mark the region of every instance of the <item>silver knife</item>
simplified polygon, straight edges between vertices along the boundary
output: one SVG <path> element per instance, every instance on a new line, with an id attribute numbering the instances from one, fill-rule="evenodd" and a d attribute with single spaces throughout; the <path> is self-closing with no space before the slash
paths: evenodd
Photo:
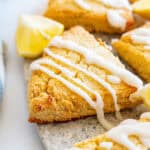
<path id="1" fill-rule="evenodd" d="M 1 102 L 3 97 L 3 93 L 5 82 L 5 60 L 6 46 L 4 42 L 2 41 L 0 41 L 0 100 Z"/>

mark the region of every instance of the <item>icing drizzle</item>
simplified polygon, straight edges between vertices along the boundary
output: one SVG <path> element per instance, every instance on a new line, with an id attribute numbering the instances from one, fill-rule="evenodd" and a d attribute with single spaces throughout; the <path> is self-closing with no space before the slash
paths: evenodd
<path id="1" fill-rule="evenodd" d="M 89 6 L 84 0 L 74 0 L 76 3 L 77 4 L 81 7 L 87 10 L 91 10 L 90 4 Z"/>
<path id="2" fill-rule="evenodd" d="M 123 9 L 129 10 L 130 12 L 131 8 L 130 5 L 128 1 L 129 0 L 95 0 L 95 2 L 99 2 L 101 4 L 111 7 L 111 9 L 109 8 L 106 12 L 107 19 L 110 25 L 115 28 L 120 28 L 121 30 L 125 30 L 126 26 L 126 18 L 121 15 L 120 10 Z M 88 1 L 86 0 L 74 0 L 76 4 L 82 8 L 87 10 L 92 11 L 92 7 Z M 121 10 L 123 11 L 125 10 Z"/>
<path id="3" fill-rule="evenodd" d="M 85 57 L 87 62 L 90 64 L 94 64 L 104 68 L 108 70 L 114 74 L 115 75 L 120 77 L 123 81 L 132 86 L 134 86 L 138 88 L 142 87 L 143 85 L 142 81 L 136 76 L 129 71 L 123 68 L 121 68 L 110 62 L 105 60 L 103 57 L 99 56 L 92 50 L 86 48 L 77 44 L 74 42 L 67 40 L 62 39 L 61 37 L 57 36 L 51 41 L 50 46 L 54 46 L 60 48 L 64 48 L 77 52 L 81 54 Z"/>
<path id="4" fill-rule="evenodd" d="M 111 149 L 113 145 L 113 143 L 111 142 L 102 142 L 101 144 L 100 142 L 100 147 L 105 148 L 107 150 L 111 150 Z"/>
<path id="5" fill-rule="evenodd" d="M 107 137 L 112 139 L 113 141 L 117 141 L 116 142 L 121 144 L 126 147 L 130 150 L 140 150 L 141 148 L 137 145 L 130 140 L 132 139 L 129 139 L 129 136 L 134 135 L 138 136 L 141 141 L 143 144 L 147 149 L 150 148 L 150 122 L 139 122 L 135 120 L 129 119 L 131 120 L 127 120 L 119 125 L 119 126 L 116 127 L 111 129 L 111 130 L 106 133 L 106 135 Z"/>
<path id="6" fill-rule="evenodd" d="M 79 95 L 85 99 L 90 105 L 90 106 L 96 110 L 98 119 L 101 124 L 107 129 L 108 129 L 112 128 L 111 124 L 110 124 L 105 120 L 104 115 L 103 109 L 104 105 L 101 97 L 100 94 L 99 94 L 86 86 L 86 84 L 85 84 L 78 79 L 72 77 L 76 75 L 74 73 L 69 71 L 65 68 L 59 65 L 53 61 L 47 58 L 43 58 L 33 62 L 31 65 L 31 69 L 34 70 L 38 69 L 44 72 L 54 78 L 55 78 L 60 81 L 64 84 L 70 89 L 72 90 Z M 88 91 L 95 95 L 96 99 L 96 102 L 93 101 L 89 95 L 80 88 L 76 88 L 78 87 L 74 85 L 69 82 L 65 79 L 57 75 L 54 75 L 56 74 L 45 67 L 41 66 L 42 64 L 47 65 L 54 67 L 58 69 L 67 76 L 68 76 L 70 80 L 74 81 L 75 83 L 81 86 Z"/>
<path id="7" fill-rule="evenodd" d="M 115 90 L 104 80 L 98 77 L 98 76 L 91 72 L 87 71 L 87 70 L 76 65 L 75 65 L 66 59 L 61 56 L 59 56 L 55 54 L 52 53 L 49 49 L 45 49 L 45 53 L 54 58 L 57 59 L 66 64 L 68 64 L 72 67 L 84 73 L 90 77 L 91 77 L 104 87 L 110 92 L 114 100 L 114 103 L 116 111 L 116 116 L 120 118 L 119 115 L 120 117 L 119 110 L 120 110 L 118 105 L 117 104 L 117 98 Z"/>
<path id="8" fill-rule="evenodd" d="M 114 1 L 110 0 L 95 0 L 95 2 L 100 2 L 98 3 L 103 4 L 110 7 L 115 8 L 120 8 L 118 9 L 122 8 L 126 9 L 131 10 L 131 7 L 128 0 L 112 0 Z M 79 6 L 85 9 L 90 10 L 91 8 L 88 2 L 86 1 L 88 0 L 74 0 Z"/>
<path id="9" fill-rule="evenodd" d="M 150 112 L 146 112 L 144 113 L 139 117 L 142 119 L 150 119 Z"/>
<path id="10" fill-rule="evenodd" d="M 122 30 L 125 30 L 126 26 L 126 19 L 123 17 L 122 16 L 120 12 L 121 11 L 113 10 L 108 10 L 107 13 L 107 19 L 110 25 L 114 27 L 119 28 Z"/>
<path id="11" fill-rule="evenodd" d="M 88 87 L 87 86 L 83 81 L 76 77 L 76 73 L 75 71 L 71 71 L 67 68 L 65 66 L 67 65 L 75 69 L 72 70 L 77 70 L 85 74 L 90 77 L 104 87 L 111 94 L 114 101 L 114 105 L 116 112 L 116 117 L 120 117 L 119 107 L 117 103 L 117 98 L 115 90 L 111 87 L 111 85 L 104 80 L 100 78 L 96 75 L 87 69 L 85 69 L 77 64 L 75 64 L 70 61 L 64 57 L 54 53 L 49 49 L 45 49 L 45 53 L 49 56 L 49 58 L 45 57 L 36 61 L 31 64 L 31 69 L 34 70 L 39 70 L 49 75 L 50 77 L 55 78 L 61 82 L 71 90 L 82 97 L 83 99 L 87 101 L 91 107 L 95 109 L 97 113 L 97 117 L 100 122 L 104 127 L 108 129 L 112 127 L 112 125 L 105 120 L 103 107 L 104 107 L 103 99 L 99 93 L 93 89 Z M 81 54 L 85 57 L 87 62 L 90 64 L 94 64 L 104 68 L 110 71 L 111 72 L 121 80 L 125 81 L 126 82 L 130 85 L 134 86 L 138 88 L 142 86 L 142 82 L 138 78 L 128 71 L 123 68 L 119 67 L 114 64 L 110 63 L 102 58 L 99 54 L 99 56 L 92 50 L 86 48 L 74 42 L 62 39 L 61 37 L 56 37 L 51 41 L 50 46 L 52 46 L 60 48 L 65 48 L 71 51 L 74 51 Z M 47 66 L 50 66 L 59 70 L 59 73 L 55 73 L 55 72 L 50 70 Z M 96 102 L 88 95 L 86 91 L 87 91 L 95 95 L 96 101 Z M 67 79 L 63 76 L 62 75 L 63 73 L 66 77 L 67 75 Z M 65 64 L 66 65 L 61 65 L 61 64 Z M 62 63 L 58 63 L 58 61 L 60 62 Z M 111 79 L 114 80 L 116 79 Z"/>
<path id="12" fill-rule="evenodd" d="M 139 28 L 132 31 L 124 35 L 130 35 L 131 38 L 133 42 L 137 44 L 141 44 L 144 45 L 145 49 L 146 50 L 150 50 L 150 29 L 145 27 L 146 28 L 142 27 L 143 28 Z"/>
<path id="13" fill-rule="evenodd" d="M 122 8 L 129 9 L 130 11 L 131 8 L 128 0 L 97 0 L 100 2 L 104 4 L 113 8 Z"/>
<path id="14" fill-rule="evenodd" d="M 114 84 L 119 84 L 121 81 L 119 77 L 112 75 L 108 75 L 107 77 L 108 81 Z"/>

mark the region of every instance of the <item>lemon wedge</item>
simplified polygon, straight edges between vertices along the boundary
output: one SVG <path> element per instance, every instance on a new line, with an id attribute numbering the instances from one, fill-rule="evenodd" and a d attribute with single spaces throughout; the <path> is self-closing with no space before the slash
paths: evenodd
<path id="1" fill-rule="evenodd" d="M 64 30 L 64 26 L 61 24 L 53 20 L 46 18 L 42 16 L 30 15 L 24 15 L 19 18 L 19 21 L 16 33 L 16 43 L 19 55 L 20 55 L 23 57 L 29 58 L 33 58 L 37 57 L 42 54 L 44 48 L 47 47 L 51 39 L 55 36 L 62 34 L 62 33 Z"/>
<path id="2" fill-rule="evenodd" d="M 145 18 L 150 19 L 150 0 L 140 0 L 136 2 L 132 5 L 133 11 L 134 12 L 139 15 Z"/>
<path id="3" fill-rule="evenodd" d="M 131 95 L 130 97 L 131 99 L 134 98 L 138 98 L 143 99 L 145 106 L 147 106 L 150 110 L 150 83 L 148 84 L 147 84 L 136 92 Z"/>

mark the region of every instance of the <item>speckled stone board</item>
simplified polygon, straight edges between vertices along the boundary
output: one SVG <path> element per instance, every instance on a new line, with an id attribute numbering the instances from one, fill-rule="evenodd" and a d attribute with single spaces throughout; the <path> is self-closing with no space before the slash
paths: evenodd
<path id="1" fill-rule="evenodd" d="M 54 123 L 42 125 L 37 125 L 38 131 L 44 146 L 46 150 L 65 150 L 71 148 L 74 143 L 79 142 L 88 138 L 90 138 L 96 136 L 105 132 L 106 131 L 98 122 L 96 118 L 97 117 L 88 117 L 88 118 L 72 121 L 61 123 Z M 121 112 L 123 119 L 130 118 L 138 118 L 141 113 L 147 110 L 146 109 L 145 107 L 141 105 L 135 108 Z M 120 36 L 113 36 L 102 34 L 98 34 L 97 33 L 96 38 L 102 38 L 106 43 L 110 45 L 110 43 L 111 39 L 119 37 Z M 115 127 L 121 120 L 117 120 L 114 114 L 106 114 L 106 119 L 113 123 Z M 25 61 L 25 74 L 26 80 L 28 77 L 28 68 L 30 63 L 29 61 Z M 112 50 L 114 54 L 116 53 L 114 52 L 116 51 Z M 130 69 L 129 67 L 126 68 Z"/>
<path id="2" fill-rule="evenodd" d="M 103 133 L 106 131 L 98 122 L 96 118 L 97 117 L 89 117 L 85 119 L 81 119 L 74 121 L 72 121 L 64 123 L 54 123 L 46 125 L 38 125 L 38 131 L 42 141 L 44 145 L 46 150 L 64 150 L 70 148 L 74 143 L 79 142 L 86 139 L 90 138 Z M 139 107 L 131 110 L 127 110 L 123 112 L 122 113 L 123 119 L 128 118 L 138 118 L 138 117 L 145 109 L 145 108 L 141 106 Z M 106 115 L 107 120 L 111 121 L 114 125 L 114 126 L 117 125 L 120 121 L 114 118 L 116 117 L 112 114 L 108 114 L 110 115 Z"/>

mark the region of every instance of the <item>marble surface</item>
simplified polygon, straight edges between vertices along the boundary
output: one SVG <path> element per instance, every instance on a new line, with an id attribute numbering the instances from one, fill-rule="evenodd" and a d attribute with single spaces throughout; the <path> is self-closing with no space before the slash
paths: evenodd
<path id="1" fill-rule="evenodd" d="M 35 125 L 29 124 L 27 120 L 28 118 L 26 98 L 24 81 L 23 60 L 17 56 L 15 44 L 15 33 L 18 16 L 22 14 L 35 13 L 41 13 L 47 2 L 46 0 L 0 0 L 0 39 L 3 39 L 8 44 L 7 61 L 7 69 L 6 84 L 4 93 L 4 97 L 2 102 L 0 102 L 0 149 L 5 150 L 42 150 L 43 148 L 39 138 L 37 134 L 37 130 Z"/>

